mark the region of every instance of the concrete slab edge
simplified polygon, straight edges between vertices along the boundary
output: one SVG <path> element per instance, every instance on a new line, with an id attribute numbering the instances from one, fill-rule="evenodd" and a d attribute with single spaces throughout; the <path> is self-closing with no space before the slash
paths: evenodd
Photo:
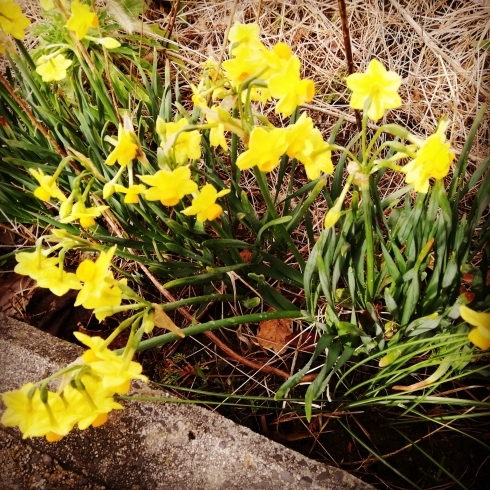
<path id="1" fill-rule="evenodd" d="M 123 402 L 126 409 L 112 412 L 108 422 L 100 428 L 83 431 L 75 430 L 57 443 L 48 443 L 42 438 L 22 440 L 19 430 L 1 427 L 0 438 L 4 451 L 1 459 L 0 480 L 12 486 L 2 484 L 1 488 L 41 488 L 54 490 L 71 488 L 133 490 L 182 489 L 188 490 L 291 489 L 366 490 L 372 487 L 342 470 L 313 461 L 223 417 L 202 407 L 190 405 L 132 402 Z M 72 361 L 82 353 L 82 349 L 29 326 L 0 314 L 0 392 L 16 389 L 28 382 L 44 378 Z M 133 383 L 131 394 L 139 396 L 169 396 L 154 384 Z M 41 470 L 35 465 L 40 460 L 50 462 L 51 470 Z M 57 474 L 58 468 L 65 473 L 63 479 Z"/>

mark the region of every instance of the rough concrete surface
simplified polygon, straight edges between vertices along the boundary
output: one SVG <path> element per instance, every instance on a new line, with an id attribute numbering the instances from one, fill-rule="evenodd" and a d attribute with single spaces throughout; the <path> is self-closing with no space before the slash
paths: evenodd
<path id="1" fill-rule="evenodd" d="M 0 427 L 0 488 L 38 489 L 113 489 L 117 490 L 200 489 L 327 489 L 363 490 L 373 488 L 342 470 L 316 462 L 259 435 L 215 413 L 194 405 L 136 402 L 123 402 L 126 409 L 112 412 L 107 423 L 101 427 L 84 431 L 75 430 L 57 443 L 47 443 L 44 438 L 22 440 L 19 430 Z M 20 388 L 25 382 L 40 380 L 72 361 L 83 352 L 79 347 L 60 340 L 25 324 L 0 315 L 0 392 Z M 166 393 L 151 384 L 138 383 L 133 384 L 132 395 L 166 397 Z"/>

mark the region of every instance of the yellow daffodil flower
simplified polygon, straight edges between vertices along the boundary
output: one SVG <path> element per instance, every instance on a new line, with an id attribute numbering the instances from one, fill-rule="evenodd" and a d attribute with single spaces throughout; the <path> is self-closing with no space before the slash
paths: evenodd
<path id="1" fill-rule="evenodd" d="M 90 426 L 94 427 L 98 427 L 104 424 L 108 419 L 108 413 L 115 409 L 123 409 L 123 406 L 113 400 L 113 395 L 115 392 L 108 390 L 103 387 L 102 378 L 95 376 L 92 372 L 88 375 L 81 376 L 81 381 L 85 390 L 79 390 L 68 384 L 63 392 L 64 398 L 74 410 L 77 416 L 78 429 L 85 430 Z"/>
<path id="2" fill-rule="evenodd" d="M 332 174 L 333 170 L 330 147 L 324 140 L 319 130 L 313 127 L 313 121 L 303 112 L 295 124 L 289 126 L 286 130 L 286 135 L 288 143 L 288 147 L 285 153 L 291 158 L 296 158 L 305 166 L 305 170 L 309 179 L 313 180 L 319 177 L 320 173 Z"/>
<path id="3" fill-rule="evenodd" d="M 239 46 L 253 48 L 261 45 L 262 44 L 259 39 L 260 28 L 256 23 L 244 24 L 237 22 L 231 27 L 228 35 L 228 39 L 230 43 L 230 53 L 235 55 L 235 52 Z"/>
<path id="4" fill-rule="evenodd" d="M 244 44 L 237 56 L 223 62 L 222 65 L 226 77 L 230 82 L 233 87 L 238 88 L 239 85 L 252 76 L 257 75 L 260 73 L 265 73 L 269 67 L 265 53 L 265 46 L 264 51 Z M 236 54 L 237 50 L 235 48 L 234 53 Z"/>
<path id="5" fill-rule="evenodd" d="M 416 154 L 416 158 L 403 167 L 401 171 L 406 174 L 406 182 L 413 185 L 415 191 L 426 194 L 429 189 L 429 178 L 441 179 L 445 177 L 449 171 L 451 163 L 455 156 L 450 147 L 450 143 L 446 141 L 445 132 L 448 125 L 448 121 L 441 121 L 435 133 L 428 138 L 421 146 Z"/>
<path id="6" fill-rule="evenodd" d="M 63 54 L 59 54 L 53 58 L 50 58 L 43 62 L 36 68 L 36 72 L 41 76 L 44 82 L 59 81 L 64 79 L 67 75 L 67 68 L 71 66 L 73 62 L 70 60 L 65 58 Z"/>
<path id="7" fill-rule="evenodd" d="M 95 262 L 88 259 L 83 260 L 79 265 L 76 271 L 76 277 L 84 284 L 76 297 L 75 306 L 82 305 L 84 308 L 91 309 L 99 308 L 105 306 L 120 306 L 122 298 L 122 292 L 118 285 L 118 281 L 115 280 L 112 273 L 109 269 L 110 264 L 117 247 L 115 246 L 105 252 L 101 252 L 99 256 Z M 106 317 L 107 313 L 102 310 L 96 313 L 96 317 L 100 320 Z"/>
<path id="8" fill-rule="evenodd" d="M 286 154 L 292 159 L 297 158 L 298 154 L 304 150 L 306 146 L 306 141 L 313 130 L 314 125 L 312 120 L 304 111 L 295 123 L 286 128 L 286 136 L 288 144 Z"/>
<path id="9" fill-rule="evenodd" d="M 116 145 L 113 151 L 109 155 L 106 160 L 105 163 L 110 166 L 114 165 L 116 161 L 122 166 L 127 166 L 137 155 L 139 146 L 134 131 L 126 129 L 120 123 L 118 131 L 118 137 Z"/>
<path id="10" fill-rule="evenodd" d="M 313 180 L 319 177 L 321 173 L 332 174 L 333 172 L 333 166 L 331 158 L 331 154 L 330 145 L 324 141 L 321 133 L 317 128 L 313 128 L 305 142 L 305 148 L 297 154 L 297 159 L 304 165 L 306 173 L 309 179 Z"/>
<path id="11" fill-rule="evenodd" d="M 228 151 L 228 147 L 226 139 L 224 134 L 225 130 L 225 123 L 218 121 L 217 123 L 211 116 L 207 115 L 206 117 L 208 124 L 212 124 L 214 126 L 210 130 L 209 137 L 209 141 L 211 146 L 216 147 L 220 146 L 224 151 Z M 216 110 L 218 108 L 214 107 L 212 108 Z M 218 114 L 218 111 L 215 113 Z M 228 113 L 225 114 L 229 115 Z"/>
<path id="12" fill-rule="evenodd" d="M 36 188 L 34 192 L 34 196 L 43 201 L 49 202 L 51 198 L 56 198 L 62 201 L 68 200 L 61 190 L 56 186 L 56 182 L 51 175 L 45 175 L 41 169 L 29 169 L 30 174 L 35 178 L 40 185 Z"/>
<path id="13" fill-rule="evenodd" d="M 112 391 L 114 393 L 124 394 L 128 392 L 130 388 L 130 380 L 137 379 L 147 382 L 148 378 L 141 374 L 142 370 L 142 366 L 138 363 L 132 361 L 127 363 L 123 357 L 117 355 L 106 347 L 104 347 L 104 340 L 99 337 L 91 337 L 76 331 L 74 334 L 79 341 L 88 346 L 90 350 L 84 353 L 83 358 L 94 373 L 99 375 L 102 379 L 102 385 L 104 389 Z"/>
<path id="14" fill-rule="evenodd" d="M 91 11 L 89 6 L 80 2 L 79 0 L 73 0 L 71 7 L 71 12 L 72 14 L 66 25 L 69 30 L 74 31 L 78 40 L 80 40 L 84 38 L 90 28 L 96 28 L 98 25 L 98 19 L 96 14 Z"/>
<path id="15" fill-rule="evenodd" d="M 27 397 L 35 385 L 28 383 L 20 389 L 2 393 L 2 398 L 3 402 L 7 408 L 1 419 L 1 423 L 7 427 L 13 427 L 18 426 L 23 435 L 30 430 L 32 426 L 36 425 L 39 421 L 48 417 L 44 404 L 41 400 L 39 390 L 36 390 L 31 398 Z"/>
<path id="16" fill-rule="evenodd" d="M 200 132 L 196 130 L 179 132 L 185 127 L 189 125 L 187 119 L 183 118 L 176 123 L 170 122 L 165 124 L 165 131 L 161 145 L 164 150 L 165 155 L 173 156 L 177 165 L 183 165 L 187 164 L 189 159 L 198 159 L 201 155 L 201 145 L 200 147 L 201 137 Z"/>
<path id="17" fill-rule="evenodd" d="M 15 254 L 16 261 L 18 262 L 14 269 L 14 272 L 21 275 L 26 275 L 37 281 L 45 270 L 56 266 L 60 260 L 56 257 L 49 258 L 44 255 L 46 252 L 40 249 L 33 252 L 20 252 Z"/>
<path id="18" fill-rule="evenodd" d="M 67 293 L 70 289 L 77 290 L 81 289 L 81 284 L 76 275 L 73 273 L 65 271 L 56 266 L 52 266 L 44 269 L 39 276 L 38 281 L 38 287 L 47 288 L 54 294 L 60 297 Z"/>
<path id="19" fill-rule="evenodd" d="M 284 154 L 288 147 L 287 135 L 285 129 L 278 128 L 268 131 L 261 127 L 255 127 L 250 134 L 249 148 L 238 157 L 236 164 L 238 168 L 242 170 L 251 168 L 256 165 L 263 172 L 271 172 L 279 163 L 280 157 Z"/>
<path id="20" fill-rule="evenodd" d="M 120 192 L 125 194 L 124 202 L 128 204 L 137 204 L 139 201 L 139 194 L 143 193 L 146 189 L 145 185 L 140 184 L 127 187 L 117 184 L 115 184 L 115 191 Z"/>
<path id="21" fill-rule="evenodd" d="M 95 225 L 95 218 L 101 216 L 102 212 L 110 208 L 107 206 L 86 207 L 82 201 L 77 201 L 73 206 L 71 213 L 67 216 L 60 220 L 61 223 L 69 223 L 78 219 L 79 219 L 80 225 L 84 228 L 88 228 Z"/>
<path id="22" fill-rule="evenodd" d="M 268 88 L 270 93 L 273 98 L 279 99 L 275 110 L 276 114 L 280 113 L 285 117 L 289 116 L 295 111 L 297 107 L 312 100 L 315 92 L 314 81 L 307 79 L 302 80 L 300 77 L 300 61 L 296 56 L 292 56 L 287 63 L 285 69 L 281 72 L 274 75 L 269 78 Z"/>
<path id="23" fill-rule="evenodd" d="M 53 392 L 49 392 L 46 403 L 42 402 L 39 390 L 36 390 L 31 398 L 28 397 L 33 387 L 32 383 L 28 383 L 19 390 L 15 390 L 2 394 L 2 398 L 7 408 L 2 417 L 1 421 L 5 426 L 10 427 L 18 426 L 23 434 L 23 438 L 45 436 L 49 443 L 59 440 L 70 432 L 76 422 L 76 416 L 73 412 L 65 410 L 65 406 L 60 396 Z"/>
<path id="24" fill-rule="evenodd" d="M 106 306 L 120 306 L 122 299 L 122 290 L 117 286 L 117 282 L 114 278 L 112 272 L 108 272 L 107 276 L 104 281 L 98 284 L 91 282 L 83 285 L 78 294 L 75 302 L 75 306 L 79 306 L 81 305 L 88 310 L 92 310 Z M 107 312 L 102 310 L 96 312 L 95 317 L 101 322 L 108 314 Z M 78 276 L 78 269 L 77 271 L 77 278 Z"/>
<path id="25" fill-rule="evenodd" d="M 206 98 L 201 94 L 205 90 L 201 81 L 198 87 L 194 86 L 196 85 L 191 84 L 191 89 L 193 93 L 191 99 L 194 105 L 198 107 L 201 106 L 207 106 L 207 102 Z M 157 132 L 158 134 L 158 129 Z"/>
<path id="26" fill-rule="evenodd" d="M 293 56 L 291 49 L 287 44 L 283 42 L 279 42 L 271 49 L 273 50 L 267 52 L 267 59 L 271 70 L 270 75 L 271 76 L 285 70 L 289 61 Z"/>
<path id="27" fill-rule="evenodd" d="M 151 186 L 144 194 L 146 199 L 150 201 L 154 201 L 159 200 L 164 206 L 174 206 L 186 195 L 197 191 L 198 187 L 197 183 L 191 179 L 191 172 L 189 167 L 179 167 L 172 171 L 161 170 L 150 176 L 141 176 L 140 179 L 145 183 Z"/>
<path id="28" fill-rule="evenodd" d="M 469 333 L 468 337 L 471 342 L 482 350 L 486 350 L 490 348 L 490 313 L 482 312 L 477 312 L 464 305 L 460 306 L 460 315 L 466 322 L 474 327 Z"/>
<path id="29" fill-rule="evenodd" d="M 377 121 L 384 116 L 386 110 L 400 107 L 402 103 L 400 97 L 397 92 L 401 83 L 401 78 L 397 73 L 386 70 L 382 63 L 374 58 L 369 64 L 365 73 L 357 73 L 349 75 L 346 80 L 347 87 L 353 91 L 350 102 L 350 107 L 354 109 L 363 109 L 367 100 L 371 98 L 371 104 L 367 113 L 368 117 L 373 121 Z"/>
<path id="30" fill-rule="evenodd" d="M 0 28 L 6 35 L 10 35 L 19 40 L 23 40 L 25 36 L 25 29 L 30 25 L 30 21 L 23 15 L 21 7 L 12 0 L 0 0 Z"/>
<path id="31" fill-rule="evenodd" d="M 122 290 L 117 286 L 117 282 L 113 277 L 112 272 L 109 272 L 107 276 L 106 280 L 97 285 L 93 283 L 83 285 L 76 298 L 75 306 L 81 305 L 87 309 L 100 309 L 94 313 L 99 322 L 109 315 L 107 312 L 100 307 L 107 306 L 120 306 L 122 299 Z"/>
<path id="32" fill-rule="evenodd" d="M 210 145 L 214 147 L 220 146 L 226 152 L 228 151 L 228 147 L 226 139 L 224 133 L 225 129 L 223 123 L 218 123 L 215 127 L 211 128 L 209 136 L 210 138 Z"/>
<path id="33" fill-rule="evenodd" d="M 222 214 L 223 210 L 221 206 L 215 202 L 217 199 L 231 192 L 230 188 L 218 192 L 211 184 L 205 184 L 198 195 L 193 198 L 191 206 L 182 211 L 183 214 L 188 215 L 197 215 L 196 220 L 202 223 L 207 220 L 214 220 Z"/>

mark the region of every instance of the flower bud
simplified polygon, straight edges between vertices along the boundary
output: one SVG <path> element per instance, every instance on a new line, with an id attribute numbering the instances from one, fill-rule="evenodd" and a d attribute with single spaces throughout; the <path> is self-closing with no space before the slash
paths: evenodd
<path id="1" fill-rule="evenodd" d="M 229 112 L 225 111 L 225 110 L 218 106 L 217 109 L 218 116 L 220 120 L 221 121 L 225 122 L 229 122 L 231 120 L 231 116 Z"/>
<path id="2" fill-rule="evenodd" d="M 156 132 L 161 136 L 166 134 L 166 124 L 164 120 L 159 116 L 158 117 L 156 123 Z"/>
<path id="3" fill-rule="evenodd" d="M 152 310 L 148 315 L 144 317 L 143 322 L 142 324 L 144 328 L 144 332 L 148 334 L 151 333 L 154 327 L 154 313 Z"/>
<path id="4" fill-rule="evenodd" d="M 334 226 L 337 222 L 341 216 L 341 212 L 335 207 L 332 207 L 328 212 L 325 218 L 325 225 L 324 223 L 325 228 L 330 228 Z"/>
<path id="5" fill-rule="evenodd" d="M 383 357 L 379 362 L 379 367 L 383 368 L 387 366 L 393 362 L 401 355 L 402 351 L 401 349 L 395 349 Z"/>
<path id="6" fill-rule="evenodd" d="M 99 38 L 99 43 L 107 49 L 115 49 L 121 46 L 121 44 L 115 39 L 111 37 L 105 37 L 103 38 Z"/>
<path id="7" fill-rule="evenodd" d="M 111 182 L 109 182 L 105 184 L 103 190 L 103 199 L 107 199 L 114 194 L 115 190 L 115 185 Z"/>

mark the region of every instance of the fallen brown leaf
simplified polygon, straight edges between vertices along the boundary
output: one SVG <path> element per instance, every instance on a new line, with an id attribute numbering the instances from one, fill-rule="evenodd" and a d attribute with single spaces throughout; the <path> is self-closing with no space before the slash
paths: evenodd
<path id="1" fill-rule="evenodd" d="M 250 250 L 246 249 L 245 249 L 240 252 L 240 256 L 241 256 L 244 263 L 250 263 L 252 257 L 252 253 Z"/>
<path id="2" fill-rule="evenodd" d="M 259 323 L 259 330 L 256 337 L 259 345 L 264 348 L 271 349 L 280 354 L 286 349 L 286 344 L 291 339 L 293 331 L 291 326 L 293 321 L 292 319 L 274 319 L 270 320 L 265 320 Z"/>

